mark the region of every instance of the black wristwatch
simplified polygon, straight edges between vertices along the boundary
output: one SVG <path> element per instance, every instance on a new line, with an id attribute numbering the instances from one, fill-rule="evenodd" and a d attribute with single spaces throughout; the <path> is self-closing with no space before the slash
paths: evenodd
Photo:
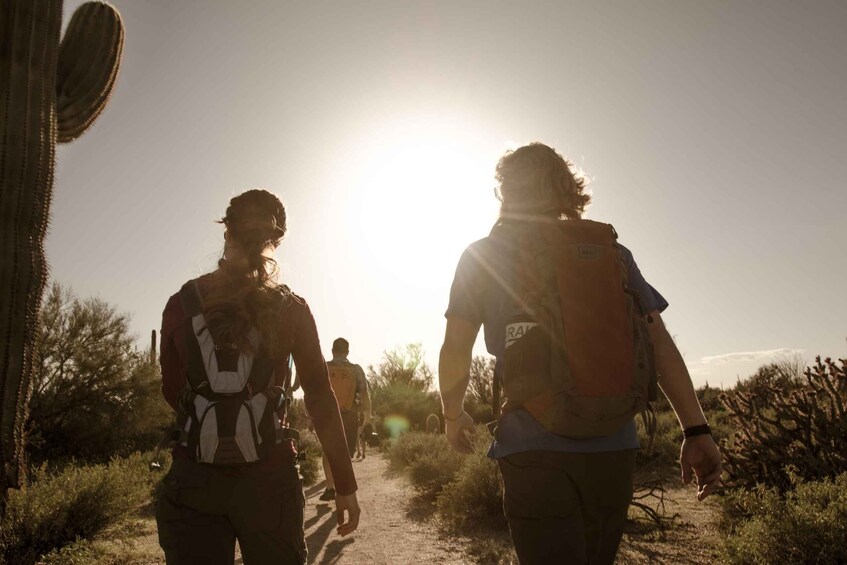
<path id="1" fill-rule="evenodd" d="M 685 428 L 683 432 L 685 438 L 691 438 L 696 436 L 705 435 L 711 435 L 711 430 L 708 424 L 701 425 Z"/>

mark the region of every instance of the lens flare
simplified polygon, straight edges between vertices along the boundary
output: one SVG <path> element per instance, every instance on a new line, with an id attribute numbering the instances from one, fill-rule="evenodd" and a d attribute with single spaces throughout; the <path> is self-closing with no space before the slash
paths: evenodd
<path id="1" fill-rule="evenodd" d="M 394 438 L 398 437 L 403 433 L 409 430 L 411 426 L 409 421 L 405 416 L 394 414 L 385 416 L 383 426 L 387 431 L 390 437 Z"/>

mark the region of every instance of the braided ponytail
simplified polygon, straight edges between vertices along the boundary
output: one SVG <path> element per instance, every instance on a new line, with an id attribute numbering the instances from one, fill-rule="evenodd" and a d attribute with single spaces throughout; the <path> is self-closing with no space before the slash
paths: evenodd
<path id="1" fill-rule="evenodd" d="M 279 266 L 266 250 L 276 248 L 286 233 L 286 215 L 284 207 L 276 196 L 265 190 L 253 189 L 232 198 L 224 216 L 219 222 L 226 226 L 227 246 L 236 250 L 232 258 L 221 258 L 218 263 L 220 276 L 214 278 L 204 297 L 204 312 L 209 330 L 216 344 L 234 347 L 242 351 L 253 351 L 248 335 L 253 327 L 258 330 L 263 348 L 272 357 L 278 350 L 278 311 L 290 293 L 287 288 L 276 281 Z"/>

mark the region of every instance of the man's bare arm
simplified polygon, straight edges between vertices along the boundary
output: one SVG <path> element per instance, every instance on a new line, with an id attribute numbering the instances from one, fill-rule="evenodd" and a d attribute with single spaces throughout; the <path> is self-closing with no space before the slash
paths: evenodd
<path id="1" fill-rule="evenodd" d="M 686 365 L 672 337 L 667 330 L 658 311 L 653 311 L 648 316 L 648 330 L 655 353 L 656 368 L 659 374 L 659 385 L 671 404 L 682 427 L 686 428 L 707 423 L 701 408 Z"/>
<path id="2" fill-rule="evenodd" d="M 473 346 L 480 327 L 460 318 L 448 318 L 444 342 L 439 357 L 439 385 L 445 422 L 445 429 L 448 439 L 455 449 L 464 452 L 470 452 L 471 446 L 465 431 L 473 433 L 474 423 L 471 417 L 464 412 L 463 403 L 466 390 L 468 385 Z"/>
<path id="3" fill-rule="evenodd" d="M 654 311 L 647 315 L 647 325 L 655 353 L 656 368 L 659 374 L 659 384 L 670 402 L 683 429 L 706 424 L 706 419 L 698 400 L 689 374 L 683 358 L 666 328 L 658 311 Z M 683 440 L 680 454 L 680 463 L 683 482 L 687 484 L 695 477 L 698 488 L 698 499 L 702 500 L 712 493 L 719 483 L 722 470 L 720 453 L 711 435 L 700 435 Z"/>

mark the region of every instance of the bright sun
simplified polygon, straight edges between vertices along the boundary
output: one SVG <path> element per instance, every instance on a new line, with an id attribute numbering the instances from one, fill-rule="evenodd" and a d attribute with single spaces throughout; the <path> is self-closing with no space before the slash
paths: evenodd
<path id="1" fill-rule="evenodd" d="M 351 210 L 356 212 L 350 223 L 353 248 L 360 250 L 362 260 L 374 269 L 389 273 L 419 287 L 428 287 L 427 279 L 451 275 L 462 249 L 474 240 L 484 236 L 496 218 L 497 202 L 493 196 L 495 156 L 488 154 L 482 143 L 469 137 L 456 127 L 417 121 L 413 123 L 399 123 L 368 136 L 357 148 L 358 158 L 350 183 Z M 415 276 L 403 276 L 412 271 Z"/>

